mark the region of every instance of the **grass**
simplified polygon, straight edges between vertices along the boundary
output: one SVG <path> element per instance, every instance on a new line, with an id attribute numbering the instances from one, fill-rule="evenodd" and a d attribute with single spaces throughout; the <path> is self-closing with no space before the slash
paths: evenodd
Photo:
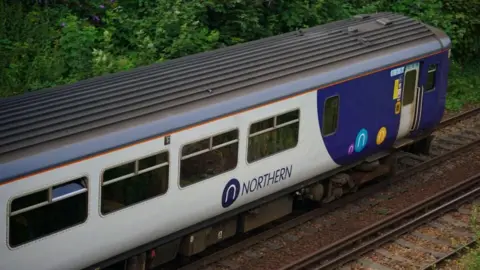
<path id="1" fill-rule="evenodd" d="M 472 249 L 457 262 L 457 264 L 460 269 L 469 270 L 476 270 L 480 269 L 480 248 L 478 247 Z"/>
<path id="2" fill-rule="evenodd" d="M 480 103 L 480 62 L 473 63 L 463 66 L 453 61 L 450 66 L 447 97 L 446 102 L 446 109 L 449 111 L 458 111 L 464 106 L 468 104 L 472 105 Z"/>
<path id="3" fill-rule="evenodd" d="M 476 270 L 480 269 L 480 247 L 478 244 L 478 239 L 480 235 L 480 231 L 478 226 L 480 221 L 478 220 L 479 216 L 480 206 L 475 204 L 472 208 L 472 213 L 470 223 L 477 235 L 477 243 L 476 247 L 467 250 L 467 253 L 457 260 L 455 262 L 455 266 L 457 269 L 472 270 Z"/>

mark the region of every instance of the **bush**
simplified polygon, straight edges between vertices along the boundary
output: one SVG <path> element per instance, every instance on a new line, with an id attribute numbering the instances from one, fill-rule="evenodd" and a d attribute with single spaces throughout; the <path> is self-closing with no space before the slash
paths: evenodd
<path id="1" fill-rule="evenodd" d="M 60 84 L 64 84 L 99 75 L 114 72 L 261 38 L 349 17 L 355 14 L 383 11 L 393 11 L 414 17 L 445 30 L 452 37 L 454 62 L 450 78 L 449 108 L 457 108 L 466 101 L 478 102 L 478 94 L 473 90 L 479 86 L 478 75 L 471 60 L 480 58 L 480 20 L 477 15 L 480 11 L 480 0 L 395 0 L 348 0 L 340 4 L 335 0 L 234 0 L 230 1 L 210 0 L 91 0 L 6 1 L 0 5 L 0 66 L 0 97 L 14 95 Z"/>

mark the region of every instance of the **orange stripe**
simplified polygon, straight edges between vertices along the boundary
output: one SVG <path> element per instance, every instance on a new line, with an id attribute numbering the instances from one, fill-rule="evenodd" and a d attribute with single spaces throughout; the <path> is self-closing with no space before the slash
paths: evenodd
<path id="1" fill-rule="evenodd" d="M 256 109 L 275 103 L 293 98 L 299 96 L 303 95 L 332 86 L 352 80 L 367 76 L 371 74 L 379 72 L 399 66 L 412 62 L 448 51 L 447 49 L 441 51 L 424 56 L 416 58 L 383 68 L 364 73 L 353 77 L 332 83 L 322 87 L 313 89 L 297 94 L 279 99 L 279 100 L 272 101 L 233 113 L 228 114 L 209 120 L 205 122 L 196 124 L 179 129 L 173 132 L 163 134 L 158 136 L 143 140 L 130 144 L 120 147 L 109 150 L 90 156 L 85 157 L 80 159 L 45 169 L 6 181 L 0 184 L 0 186 L 16 181 L 20 180 L 39 174 L 63 167 L 97 157 L 104 155 L 136 145 L 147 142 L 166 136 L 170 135 L 197 127 L 203 125 L 226 118 L 235 115 L 252 110 Z"/>

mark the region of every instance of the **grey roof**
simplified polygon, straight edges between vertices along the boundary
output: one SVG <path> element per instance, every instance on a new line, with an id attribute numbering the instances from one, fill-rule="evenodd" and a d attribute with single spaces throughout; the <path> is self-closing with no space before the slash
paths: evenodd
<path id="1" fill-rule="evenodd" d="M 404 16 L 390 13 L 378 13 L 345 20 L 234 46 L 198 54 L 118 73 L 91 79 L 72 84 L 0 100 L 0 161 L 7 162 L 0 169 L 12 169 L 12 160 L 32 155 L 40 157 L 42 152 L 56 153 L 55 162 L 40 162 L 33 167 L 51 166 L 141 140 L 190 125 L 291 95 L 337 80 L 387 65 L 450 47 L 450 40 L 440 31 Z M 320 72 L 326 72 L 328 67 L 349 64 L 349 71 L 319 80 L 299 81 Z M 355 69 L 354 62 L 380 54 L 390 56 Z M 162 129 L 150 129 L 154 122 L 162 125 Z M 61 148 L 70 154 L 58 154 Z"/>

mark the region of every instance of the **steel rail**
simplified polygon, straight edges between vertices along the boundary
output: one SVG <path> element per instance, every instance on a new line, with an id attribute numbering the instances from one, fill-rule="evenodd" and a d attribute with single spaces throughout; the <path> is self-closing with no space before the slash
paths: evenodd
<path id="1" fill-rule="evenodd" d="M 401 235 L 412 230 L 425 223 L 444 214 L 477 197 L 480 195 L 480 173 L 476 175 L 456 184 L 450 188 L 419 202 L 408 208 L 390 217 L 375 223 L 342 239 L 324 247 L 282 268 L 282 270 L 315 269 L 331 269 L 339 267 L 380 246 L 397 238 Z M 432 210 L 428 210 L 434 207 L 436 207 Z M 405 221 L 410 218 L 411 220 Z"/>
<path id="2" fill-rule="evenodd" d="M 479 112 L 480 114 L 480 107 L 476 107 L 478 108 L 475 108 L 455 116 L 451 117 L 440 122 L 440 124 L 436 126 L 435 130 L 439 130 L 451 125 L 455 124 L 461 121 L 465 120 L 478 114 Z"/>

